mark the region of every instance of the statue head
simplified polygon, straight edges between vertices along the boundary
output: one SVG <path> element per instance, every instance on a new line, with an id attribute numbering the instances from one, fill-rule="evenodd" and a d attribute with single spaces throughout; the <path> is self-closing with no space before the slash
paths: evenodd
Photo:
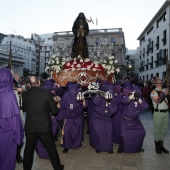
<path id="1" fill-rule="evenodd" d="M 77 18 L 78 19 L 86 20 L 85 19 L 85 17 L 84 13 L 80 12 Z"/>

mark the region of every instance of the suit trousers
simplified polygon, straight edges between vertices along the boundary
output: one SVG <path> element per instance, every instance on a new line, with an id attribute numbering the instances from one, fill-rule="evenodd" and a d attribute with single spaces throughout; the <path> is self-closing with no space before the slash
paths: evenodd
<path id="1" fill-rule="evenodd" d="M 59 170 L 60 170 L 61 163 L 60 160 L 55 144 L 54 137 L 52 134 L 52 132 L 42 132 L 30 133 L 26 132 L 25 134 L 26 138 L 26 144 L 24 152 L 23 163 L 23 169 L 26 170 L 31 170 L 32 168 L 35 147 L 38 139 L 40 139 L 45 146 L 46 146 L 49 157 L 52 165 L 54 169 Z"/>

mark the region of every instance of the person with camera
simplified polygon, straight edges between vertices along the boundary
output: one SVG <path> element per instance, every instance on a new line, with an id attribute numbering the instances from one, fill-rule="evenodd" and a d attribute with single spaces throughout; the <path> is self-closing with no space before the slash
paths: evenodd
<path id="1" fill-rule="evenodd" d="M 117 109 L 117 103 L 114 96 L 114 87 L 112 84 L 108 85 L 107 82 L 103 82 L 103 85 L 100 86 L 100 90 L 104 92 L 104 94 L 94 94 L 92 98 L 91 109 L 92 109 L 90 113 L 90 119 L 89 138 L 89 142 L 91 147 L 95 149 L 96 153 L 105 152 L 109 152 L 107 153 L 113 154 L 113 135 L 112 120 L 112 116 L 116 113 Z"/>
<path id="2" fill-rule="evenodd" d="M 168 91 L 166 88 L 162 88 L 163 84 L 159 77 L 156 77 L 154 82 L 156 87 L 152 91 L 150 96 L 151 96 L 152 101 L 154 109 L 153 119 L 154 131 L 154 135 L 153 133 L 155 144 L 155 150 L 157 154 L 165 153 L 169 154 L 169 152 L 168 150 L 164 148 L 163 143 L 164 145 L 164 140 L 168 130 L 169 113 L 168 108 L 168 101 L 167 99 Z"/>
<path id="3" fill-rule="evenodd" d="M 142 123 L 140 120 L 139 115 L 140 117 L 141 112 L 149 108 L 149 106 L 145 99 L 142 97 L 141 96 L 141 90 L 139 86 L 133 86 L 132 90 L 127 89 L 123 89 L 123 94 L 122 103 L 124 106 L 124 108 L 120 122 L 120 143 L 118 151 L 118 153 L 124 152 L 125 153 L 135 153 L 139 152 L 144 151 L 142 148 L 144 138 L 146 133 Z"/>

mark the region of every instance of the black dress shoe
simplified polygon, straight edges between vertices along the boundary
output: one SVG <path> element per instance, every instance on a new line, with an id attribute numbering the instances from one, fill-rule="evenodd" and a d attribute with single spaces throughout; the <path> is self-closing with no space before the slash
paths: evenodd
<path id="1" fill-rule="evenodd" d="M 117 153 L 122 153 L 122 152 L 119 146 Z"/>
<path id="2" fill-rule="evenodd" d="M 98 150 L 96 150 L 96 153 L 100 153 L 100 151 Z"/>
<path id="3" fill-rule="evenodd" d="M 60 168 L 60 170 L 64 170 L 64 165 L 61 165 Z"/>
<path id="4" fill-rule="evenodd" d="M 113 154 L 113 151 L 109 152 L 107 153 Z"/>
<path id="5" fill-rule="evenodd" d="M 18 163 L 22 163 L 23 161 L 23 160 L 20 154 L 16 156 L 18 157 L 16 159 Z"/>
<path id="6" fill-rule="evenodd" d="M 142 148 L 140 152 L 144 152 L 144 148 L 143 150 Z"/>
<path id="7" fill-rule="evenodd" d="M 69 149 L 65 148 L 64 147 L 63 153 L 67 153 Z"/>

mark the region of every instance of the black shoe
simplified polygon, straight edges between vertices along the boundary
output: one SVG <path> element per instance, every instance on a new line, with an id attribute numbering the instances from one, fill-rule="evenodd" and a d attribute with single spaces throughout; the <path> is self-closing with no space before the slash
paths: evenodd
<path id="1" fill-rule="evenodd" d="M 169 153 L 169 151 L 168 150 L 164 148 L 163 143 L 163 141 L 159 141 L 161 151 L 164 153 L 170 154 Z"/>
<path id="2" fill-rule="evenodd" d="M 63 153 L 67 153 L 69 149 L 65 148 L 64 147 Z"/>
<path id="3" fill-rule="evenodd" d="M 122 152 L 119 146 L 117 153 L 122 153 Z"/>
<path id="4" fill-rule="evenodd" d="M 60 168 L 60 170 L 64 170 L 64 165 L 61 165 Z"/>
<path id="5" fill-rule="evenodd" d="M 96 153 L 100 153 L 100 151 L 98 150 L 96 150 Z"/>
<path id="6" fill-rule="evenodd" d="M 158 141 L 155 141 L 155 150 L 157 154 L 162 154 L 160 143 L 160 141 L 156 142 Z"/>
<path id="7" fill-rule="evenodd" d="M 56 137 L 53 139 L 56 141 L 58 141 L 58 138 Z"/>
<path id="8" fill-rule="evenodd" d="M 142 148 L 140 152 L 144 152 L 146 150 L 143 149 Z"/>
<path id="9" fill-rule="evenodd" d="M 112 154 L 113 154 L 113 151 L 107 153 Z"/>
<path id="10" fill-rule="evenodd" d="M 16 159 L 18 163 L 22 163 L 23 161 L 23 160 L 20 154 L 20 150 L 17 150 L 17 152 Z"/>

